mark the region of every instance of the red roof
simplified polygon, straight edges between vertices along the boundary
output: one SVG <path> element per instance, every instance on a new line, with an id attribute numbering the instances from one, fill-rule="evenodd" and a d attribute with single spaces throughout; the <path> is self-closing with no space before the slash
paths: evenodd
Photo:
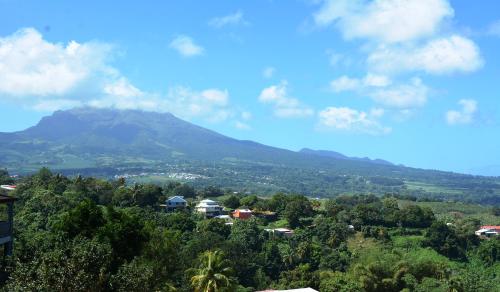
<path id="1" fill-rule="evenodd" d="M 500 226 L 488 225 L 484 226 L 481 226 L 481 229 L 499 229 L 500 231 Z"/>
<path id="2" fill-rule="evenodd" d="M 237 209 L 233 212 L 248 213 L 252 213 L 252 211 L 248 209 Z"/>

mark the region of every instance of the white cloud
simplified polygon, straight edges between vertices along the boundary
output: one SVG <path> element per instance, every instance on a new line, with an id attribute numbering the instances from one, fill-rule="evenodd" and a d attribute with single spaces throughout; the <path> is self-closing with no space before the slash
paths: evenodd
<path id="1" fill-rule="evenodd" d="M 266 103 L 274 103 L 278 105 L 287 106 L 294 106 L 299 102 L 295 99 L 289 98 L 287 96 L 287 83 L 288 82 L 284 81 L 277 85 L 273 85 L 262 90 L 261 94 L 259 96 L 259 101 Z"/>
<path id="2" fill-rule="evenodd" d="M 426 104 L 429 91 L 428 87 L 424 85 L 422 81 L 418 78 L 413 78 L 409 84 L 399 84 L 386 88 L 382 88 L 369 92 L 368 95 L 376 102 L 385 106 L 390 107 L 404 109 L 408 109 L 420 107 Z"/>
<path id="3" fill-rule="evenodd" d="M 406 71 L 422 71 L 432 74 L 441 74 L 457 72 L 472 72 L 482 67 L 483 61 L 480 54 L 480 50 L 474 42 L 464 37 L 457 35 L 453 35 L 449 37 L 435 39 L 420 47 L 404 47 L 382 46 L 369 55 L 368 61 L 369 66 L 374 70 L 387 73 L 401 72 Z"/>
<path id="4" fill-rule="evenodd" d="M 51 111 L 81 106 L 104 107 L 122 109 L 137 109 L 160 112 L 170 112 L 184 119 L 198 119 L 211 122 L 220 122 L 241 115 L 242 119 L 251 119 L 251 113 L 242 113 L 230 104 L 230 96 L 227 90 L 215 88 L 196 90 L 186 87 L 170 87 L 166 93 L 154 93 L 141 90 L 107 62 L 112 52 L 112 46 L 98 43 L 78 43 L 73 41 L 65 45 L 46 41 L 39 32 L 33 29 L 23 29 L 10 36 L 0 38 L 0 99 L 15 99 L 15 103 L 40 111 Z"/>
<path id="5" fill-rule="evenodd" d="M 235 127 L 240 130 L 250 130 L 252 129 L 248 124 L 238 121 L 235 122 Z"/>
<path id="6" fill-rule="evenodd" d="M 478 110 L 477 105 L 477 101 L 472 99 L 462 99 L 457 103 L 463 107 L 460 111 L 453 110 L 449 110 L 446 114 L 446 120 L 449 125 L 465 124 L 469 124 L 473 122 Z"/>
<path id="7" fill-rule="evenodd" d="M 390 133 L 392 129 L 384 126 L 379 123 L 377 119 L 383 115 L 382 111 L 374 109 L 371 114 L 346 107 L 328 107 L 318 113 L 319 119 L 319 129 L 355 132 L 364 133 L 372 135 L 378 135 Z"/>
<path id="8" fill-rule="evenodd" d="M 196 91 L 185 87 L 176 87 L 170 89 L 164 101 L 164 109 L 178 116 L 186 119 L 199 118 L 212 122 L 217 122 L 224 121 L 234 115 L 234 111 L 229 105 L 229 94 L 227 90 L 213 89 L 208 89 L 200 91 Z"/>
<path id="9" fill-rule="evenodd" d="M 384 87 L 389 86 L 392 82 L 387 76 L 374 74 L 368 73 L 365 77 L 363 81 L 364 86 L 371 87 Z"/>
<path id="10" fill-rule="evenodd" d="M 285 118 L 298 117 L 304 117 L 313 115 L 314 111 L 310 108 L 302 104 L 298 99 L 288 96 L 287 87 L 288 85 L 286 81 L 284 81 L 277 85 L 273 85 L 262 90 L 258 98 L 260 102 L 274 105 L 274 114 L 279 117 Z"/>
<path id="11" fill-rule="evenodd" d="M 109 76 L 114 74 L 113 70 L 105 65 L 106 58 L 110 55 L 111 46 L 97 43 L 79 43 L 72 41 L 65 45 L 57 43 L 51 43 L 44 40 L 39 32 L 31 28 L 26 28 L 6 37 L 0 38 L 0 93 L 13 97 L 46 96 L 59 96 L 69 94 L 76 88 L 97 75 Z"/>
<path id="12" fill-rule="evenodd" d="M 271 79 L 274 75 L 276 71 L 277 70 L 273 67 L 267 67 L 263 70 L 262 75 L 263 77 L 267 79 Z"/>
<path id="13" fill-rule="evenodd" d="M 448 0 L 324 0 L 319 10 L 313 15 L 315 23 L 319 26 L 325 26 L 334 25 L 343 35 L 347 39 L 357 38 L 367 40 L 361 50 L 368 53 L 367 62 L 368 70 L 386 75 L 418 71 L 430 74 L 446 74 L 458 72 L 472 72 L 481 68 L 484 62 L 481 56 L 479 48 L 471 39 L 457 34 L 444 33 L 445 29 L 444 22 L 453 18 L 454 12 Z M 500 31 L 500 24 L 493 23 L 490 28 L 490 34 L 494 34 L 496 30 Z M 338 62 L 338 56 L 334 56 L 334 62 Z"/>
<path id="14" fill-rule="evenodd" d="M 366 62 L 368 74 L 363 78 L 352 78 L 344 75 L 330 82 L 330 87 L 334 92 L 354 91 L 358 94 L 368 96 L 380 105 L 386 107 L 399 114 L 401 120 L 410 117 L 416 108 L 424 106 L 427 102 L 430 90 L 420 79 L 415 77 L 408 83 L 401 82 L 397 76 L 414 72 L 422 72 L 428 74 L 439 75 L 455 73 L 469 73 L 480 69 L 484 63 L 479 48 L 474 41 L 457 33 L 450 32 L 450 26 L 443 25 L 454 17 L 454 11 L 448 0 L 321 0 L 322 5 L 313 16 L 316 25 L 320 27 L 335 26 L 346 39 L 365 39 L 360 51 L 367 54 Z M 500 30 L 500 22 L 490 25 L 489 34 L 494 34 Z M 333 63 L 337 64 L 341 57 L 333 54 Z M 455 112 L 451 116 L 458 116 Z"/>
<path id="15" fill-rule="evenodd" d="M 350 91 L 359 89 L 362 85 L 362 82 L 358 79 L 349 77 L 344 75 L 330 82 L 330 87 L 333 91 L 338 92 L 346 91 Z"/>
<path id="16" fill-rule="evenodd" d="M 165 109 L 165 105 L 160 96 L 153 95 L 147 94 L 148 95 L 138 96 L 128 95 L 126 96 L 104 95 L 82 102 L 85 105 L 93 107 L 102 108 L 114 108 L 122 110 L 129 109 L 138 109 L 148 111 L 153 111 L 162 112 L 166 111 Z"/>
<path id="17" fill-rule="evenodd" d="M 108 95 L 119 97 L 137 97 L 142 96 L 145 94 L 143 92 L 131 84 L 126 78 L 122 77 L 116 81 L 112 83 L 106 84 L 104 87 L 104 92 Z"/>
<path id="18" fill-rule="evenodd" d="M 363 78 L 352 78 L 344 75 L 330 82 L 330 88 L 335 92 L 350 91 L 354 91 L 361 95 L 369 97 L 379 104 L 390 108 L 409 109 L 420 107 L 426 104 L 430 89 L 418 78 L 412 78 L 409 83 L 398 83 L 394 84 L 388 76 L 369 73 Z"/>
<path id="19" fill-rule="evenodd" d="M 226 106 L 228 102 L 229 96 L 228 91 L 226 90 L 212 89 L 208 89 L 201 92 L 201 97 L 208 102 L 218 106 Z"/>
<path id="20" fill-rule="evenodd" d="M 209 21 L 209 25 L 216 28 L 221 28 L 225 26 L 232 25 L 248 25 L 249 23 L 244 18 L 243 12 L 241 11 L 235 11 L 237 12 L 221 17 L 217 17 L 213 18 Z"/>
<path id="21" fill-rule="evenodd" d="M 204 48 L 196 44 L 192 38 L 188 36 L 184 35 L 180 35 L 178 36 L 172 40 L 169 46 L 180 54 L 185 57 L 192 57 L 196 56 L 201 55 L 204 53 Z"/>
<path id="22" fill-rule="evenodd" d="M 167 94 L 163 95 L 150 93 L 143 93 L 139 95 L 121 94 L 123 95 L 108 95 L 90 101 L 86 103 L 91 106 L 103 108 L 132 109 L 140 109 L 149 111 L 168 112 L 187 120 L 196 119 L 200 119 L 211 122 L 219 122 L 227 120 L 235 115 L 235 111 L 229 104 L 229 94 L 227 90 L 213 89 L 208 89 L 197 91 L 187 87 L 178 86 L 170 88 Z"/>
<path id="23" fill-rule="evenodd" d="M 392 82 L 388 76 L 380 75 L 369 73 L 362 79 L 352 78 L 345 75 L 331 81 L 330 84 L 330 88 L 335 92 L 349 91 L 353 91 L 367 89 L 370 87 L 384 87 L 389 86 Z"/>
<path id="24" fill-rule="evenodd" d="M 322 26 L 326 26 L 334 23 L 341 31 L 345 38 L 366 38 L 387 43 L 403 42 L 417 39 L 434 34 L 437 30 L 442 21 L 454 15 L 454 11 L 447 0 L 377 0 L 373 1 L 359 0 L 326 0 L 320 9 L 314 15 L 314 20 L 317 25 Z"/>

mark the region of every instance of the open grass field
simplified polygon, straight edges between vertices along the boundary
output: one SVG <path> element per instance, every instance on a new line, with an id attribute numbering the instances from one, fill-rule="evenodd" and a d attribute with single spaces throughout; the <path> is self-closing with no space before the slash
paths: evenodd
<path id="1" fill-rule="evenodd" d="M 480 220 L 482 225 L 500 225 L 500 217 L 494 216 L 491 212 L 491 206 L 486 206 L 475 204 L 470 204 L 459 202 L 417 202 L 401 200 L 399 202 L 400 206 L 403 206 L 411 204 L 416 204 L 422 207 L 427 207 L 431 208 L 437 218 L 444 221 L 449 222 L 453 222 L 458 219 L 465 218 L 472 218 Z"/>
<path id="2" fill-rule="evenodd" d="M 356 254 L 363 250 L 376 248 L 378 249 L 382 249 L 382 245 L 380 242 L 373 238 L 365 238 L 362 234 L 361 232 L 356 232 L 353 236 L 348 239 L 347 244 L 349 250 L 354 254 Z"/>
<path id="3" fill-rule="evenodd" d="M 391 237 L 394 247 L 404 249 L 406 250 L 410 249 L 414 249 L 420 246 L 421 242 L 423 241 L 424 237 L 423 235 L 416 235 L 414 236 L 393 236 Z"/>
<path id="4" fill-rule="evenodd" d="M 410 181 L 405 181 L 405 184 L 409 190 L 422 190 L 429 193 L 441 193 L 453 195 L 462 194 L 464 190 L 465 189 L 456 189 L 444 187 L 422 182 Z"/>

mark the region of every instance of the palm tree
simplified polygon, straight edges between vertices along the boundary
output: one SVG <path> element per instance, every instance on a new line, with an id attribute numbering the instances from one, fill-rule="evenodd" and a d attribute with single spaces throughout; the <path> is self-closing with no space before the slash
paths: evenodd
<path id="1" fill-rule="evenodd" d="M 228 291 L 235 283 L 234 278 L 231 277 L 232 271 L 228 264 L 228 261 L 224 259 L 224 254 L 220 251 L 205 251 L 200 257 L 200 263 L 198 268 L 192 270 L 194 274 L 191 279 L 191 284 L 196 292 L 211 292 Z"/>
<path id="2" fill-rule="evenodd" d="M 294 251 L 289 245 L 285 245 L 280 249 L 280 253 L 282 258 L 283 263 L 287 268 L 288 269 L 293 269 L 294 265 L 296 261 L 296 255 Z"/>

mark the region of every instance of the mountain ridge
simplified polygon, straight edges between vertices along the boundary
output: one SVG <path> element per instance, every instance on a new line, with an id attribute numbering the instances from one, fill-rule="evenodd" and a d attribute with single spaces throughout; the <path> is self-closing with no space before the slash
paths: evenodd
<path id="1" fill-rule="evenodd" d="M 56 111 L 52 115 L 42 118 L 36 125 L 25 130 L 9 133 L 0 133 L 0 165 L 16 173 L 31 173 L 42 167 L 48 167 L 67 174 L 81 173 L 109 177 L 133 173 L 165 173 L 164 178 L 152 177 L 164 182 L 171 173 L 192 173 L 205 179 L 193 180 L 193 184 L 212 184 L 265 193 L 280 191 L 329 196 L 347 192 L 354 193 L 360 192 L 382 194 L 390 192 L 419 193 L 434 193 L 441 196 L 451 194 L 465 196 L 470 189 L 486 196 L 500 194 L 500 179 L 433 170 L 426 170 L 396 165 L 380 159 L 349 157 L 334 151 L 304 149 L 295 151 L 274 147 L 247 140 L 238 140 L 180 119 L 171 114 L 129 110 L 78 108 L 64 111 Z"/>
<path id="2" fill-rule="evenodd" d="M 361 157 L 355 157 L 347 156 L 341 153 L 335 151 L 327 150 L 315 150 L 308 148 L 303 148 L 297 152 L 308 154 L 334 158 L 339 159 L 352 160 L 369 162 L 378 164 L 389 165 L 394 165 L 394 164 L 388 161 L 381 159 L 375 158 L 377 159 L 371 159 L 367 157 L 359 158 Z"/>
<path id="3" fill-rule="evenodd" d="M 79 147 L 86 147 L 86 152 L 98 147 L 100 153 L 116 152 L 122 150 L 152 158 L 164 151 L 171 151 L 200 159 L 210 158 L 210 160 L 232 157 L 243 159 L 260 159 L 267 162 L 272 161 L 277 161 L 276 156 L 285 156 L 290 159 L 303 157 L 302 153 L 266 145 L 249 140 L 237 140 L 210 130 L 182 120 L 169 113 L 159 113 L 134 110 L 121 110 L 86 108 L 78 108 L 64 111 L 56 111 L 50 116 L 44 117 L 36 125 L 25 130 L 12 133 L 0 133 L 8 136 L 12 139 L 39 140 L 48 143 L 65 143 L 74 144 L 78 142 Z M 134 147 L 142 149 L 134 152 Z M 258 152 L 259 156 L 252 156 Z M 195 147 L 200 144 L 204 147 Z"/>

